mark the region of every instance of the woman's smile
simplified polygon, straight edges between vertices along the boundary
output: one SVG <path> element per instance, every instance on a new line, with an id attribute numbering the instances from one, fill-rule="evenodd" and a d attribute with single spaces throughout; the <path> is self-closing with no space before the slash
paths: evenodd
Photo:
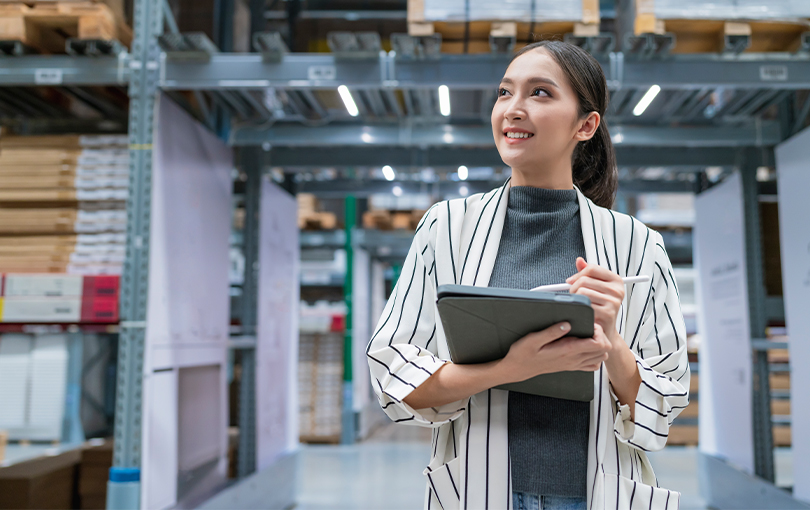
<path id="1" fill-rule="evenodd" d="M 510 127 L 505 129 L 503 133 L 507 144 L 512 145 L 518 144 L 524 142 L 533 137 L 534 137 L 534 133 L 528 131 L 523 129 Z"/>

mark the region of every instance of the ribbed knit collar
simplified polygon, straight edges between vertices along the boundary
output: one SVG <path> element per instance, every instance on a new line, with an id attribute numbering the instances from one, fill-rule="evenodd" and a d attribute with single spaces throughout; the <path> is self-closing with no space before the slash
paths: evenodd
<path id="1" fill-rule="evenodd" d="M 508 208 L 510 212 L 527 213 L 553 213 L 568 209 L 572 207 L 578 209 L 578 197 L 575 189 L 565 190 L 549 189 L 539 188 L 528 186 L 513 186 L 509 189 Z"/>

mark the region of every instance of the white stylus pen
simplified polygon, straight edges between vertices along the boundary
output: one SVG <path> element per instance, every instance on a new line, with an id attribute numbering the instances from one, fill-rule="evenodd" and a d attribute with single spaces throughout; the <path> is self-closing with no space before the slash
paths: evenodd
<path id="1" fill-rule="evenodd" d="M 553 292 L 568 291 L 573 285 L 566 283 L 559 284 L 545 285 L 530 289 L 533 291 Z M 622 279 L 624 284 L 627 285 L 638 283 L 642 283 L 650 281 L 650 277 L 646 275 L 640 275 L 642 276 L 624 277 Z"/>

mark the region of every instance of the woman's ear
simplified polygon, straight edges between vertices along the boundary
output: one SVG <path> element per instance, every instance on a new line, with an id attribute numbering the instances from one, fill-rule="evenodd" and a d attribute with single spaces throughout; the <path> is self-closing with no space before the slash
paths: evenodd
<path id="1" fill-rule="evenodd" d="M 579 127 L 575 135 L 575 139 L 578 141 L 586 141 L 591 139 L 597 131 L 601 121 L 601 116 L 596 112 L 590 112 L 585 119 L 581 120 Z"/>

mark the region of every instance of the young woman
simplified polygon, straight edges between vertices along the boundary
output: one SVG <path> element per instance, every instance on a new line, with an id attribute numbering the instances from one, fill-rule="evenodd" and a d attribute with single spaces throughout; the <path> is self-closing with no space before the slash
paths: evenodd
<path id="1" fill-rule="evenodd" d="M 630 216 L 610 211 L 617 186 L 617 171 L 611 139 L 603 119 L 608 103 L 606 82 L 600 66 L 587 52 L 567 43 L 546 41 L 529 45 L 516 54 L 501 81 L 491 119 L 495 141 L 503 162 L 512 168 L 512 179 L 491 192 L 435 204 L 422 220 L 398 282 L 367 349 L 372 380 L 382 408 L 394 422 L 434 428 L 431 458 L 426 470 L 425 508 L 572 510 L 678 509 L 679 494 L 659 487 L 645 452 L 663 449 L 671 422 L 688 403 L 689 370 L 685 331 L 676 284 L 661 236 Z M 438 285 L 457 284 L 527 289 L 564 281 L 574 284 L 571 292 L 589 297 L 595 312 L 594 338 L 584 340 L 565 337 L 569 326 L 563 322 L 515 342 L 504 359 L 478 365 L 454 365 L 451 360 L 435 304 Z M 574 370 L 594 372 L 594 401 L 583 403 L 491 389 L 501 384 L 525 380 L 539 374 Z M 621 276 L 650 275 L 651 283 L 624 287 Z"/>

